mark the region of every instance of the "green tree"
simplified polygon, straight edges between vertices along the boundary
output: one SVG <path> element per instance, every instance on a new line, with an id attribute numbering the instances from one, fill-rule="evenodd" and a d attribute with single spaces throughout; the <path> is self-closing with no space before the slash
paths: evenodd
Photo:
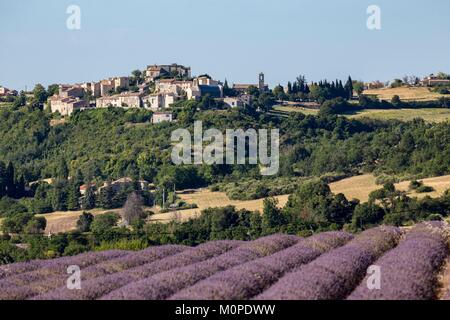
<path id="1" fill-rule="evenodd" d="M 286 221 L 281 210 L 278 207 L 278 200 L 274 198 L 266 198 L 263 203 L 264 207 L 262 217 L 262 229 L 264 233 L 270 233 L 274 231 L 279 227 L 283 225 Z"/>
<path id="2" fill-rule="evenodd" d="M 353 97 L 353 82 L 351 77 L 349 76 L 347 81 L 344 87 L 345 89 L 346 95 L 347 93 L 347 98 L 350 99 Z"/>
<path id="3" fill-rule="evenodd" d="M 84 198 L 83 205 L 83 209 L 89 210 L 95 208 L 96 206 L 96 198 L 94 190 L 89 181 L 86 185 L 85 197 Z"/>
<path id="4" fill-rule="evenodd" d="M 87 212 L 83 212 L 82 214 L 77 221 L 77 229 L 78 231 L 83 233 L 85 232 L 89 232 L 91 229 L 92 222 L 94 221 L 94 217 L 91 213 Z"/>
<path id="5" fill-rule="evenodd" d="M 108 232 L 117 225 L 117 223 L 119 220 L 119 215 L 115 213 L 104 213 L 106 214 L 99 215 L 95 217 L 91 225 L 91 229 L 94 234 L 95 235 L 99 235 L 99 236 L 103 235 Z"/>

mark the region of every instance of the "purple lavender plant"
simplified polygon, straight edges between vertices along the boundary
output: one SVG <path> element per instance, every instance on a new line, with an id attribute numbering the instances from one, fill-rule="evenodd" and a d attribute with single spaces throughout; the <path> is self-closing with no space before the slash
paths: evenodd
<path id="1" fill-rule="evenodd" d="M 105 275 L 104 268 L 100 268 L 100 272 L 95 267 L 88 271 L 86 276 L 82 271 L 83 280 L 81 290 L 70 290 L 62 285 L 56 289 L 36 296 L 34 299 L 57 300 L 92 300 L 130 283 L 131 282 L 140 280 L 158 273 L 208 259 L 221 254 L 244 243 L 240 241 L 215 241 L 203 244 L 193 248 L 186 249 L 179 253 L 171 255 L 165 258 L 148 263 L 129 269 Z M 112 269 L 117 271 L 117 268 Z"/>
<path id="2" fill-rule="evenodd" d="M 251 261 L 216 274 L 202 281 L 191 287 L 185 289 L 172 296 L 170 299 L 177 300 L 241 300 L 248 299 L 258 294 L 273 283 L 286 272 L 309 262 L 313 260 L 325 252 L 343 245 L 352 239 L 352 235 L 342 232 L 327 232 L 315 235 L 307 239 L 301 241 L 297 244 L 272 255 Z"/>
<path id="3" fill-rule="evenodd" d="M 382 254 L 396 245 L 400 237 L 401 233 L 397 228 L 389 227 L 378 227 L 364 232 L 344 246 L 331 251 L 322 255 L 315 260 L 282 277 L 277 283 L 256 297 L 256 299 L 263 300 L 335 300 L 345 298 L 358 284 L 364 276 L 368 266 Z"/>
<path id="4" fill-rule="evenodd" d="M 425 223 L 418 225 L 408 232 L 403 240 L 398 247 L 388 252 L 373 264 L 380 268 L 380 285 L 379 289 L 368 286 L 369 274 L 349 297 L 350 300 L 428 300 L 436 298 L 437 278 L 437 273 L 442 266 L 448 253 L 445 225 L 440 222 L 436 223 Z"/>
<path id="5" fill-rule="evenodd" d="M 216 273 L 255 259 L 270 255 L 293 245 L 299 241 L 299 237 L 284 235 L 275 235 L 256 240 L 243 245 L 235 249 L 221 255 L 208 260 L 158 274 L 140 281 L 134 282 L 110 293 L 102 298 L 106 300 L 110 299 L 114 300 L 121 299 L 154 300 L 160 300 L 165 299 L 178 291 L 190 286 L 201 280 L 206 278 Z"/>

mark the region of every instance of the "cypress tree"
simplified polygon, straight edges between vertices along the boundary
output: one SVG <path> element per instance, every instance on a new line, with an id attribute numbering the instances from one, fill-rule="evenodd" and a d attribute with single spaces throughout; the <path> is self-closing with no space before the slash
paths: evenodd
<path id="1" fill-rule="evenodd" d="M 4 163 L 0 161 L 0 198 L 1 198 L 6 195 L 6 185 L 5 181 L 6 175 L 6 168 Z"/>
<path id="2" fill-rule="evenodd" d="M 345 89 L 347 96 L 348 99 L 351 99 L 353 95 L 353 82 L 351 77 L 349 76 L 347 81 L 345 85 Z"/>
<path id="3" fill-rule="evenodd" d="M 5 172 L 5 175 L 4 182 L 6 190 L 6 194 L 8 197 L 15 198 L 16 196 L 16 190 L 14 180 L 14 168 L 12 163 L 10 162 L 9 162 Z"/>
<path id="4" fill-rule="evenodd" d="M 70 211 L 74 211 L 79 209 L 79 199 L 81 196 L 79 189 L 79 187 L 75 182 L 71 182 L 68 187 L 67 196 L 67 209 Z"/>
<path id="5" fill-rule="evenodd" d="M 83 208 L 88 210 L 91 209 L 95 208 L 96 202 L 95 198 L 95 194 L 90 182 L 89 181 L 86 185 L 86 191 L 83 206 Z"/>

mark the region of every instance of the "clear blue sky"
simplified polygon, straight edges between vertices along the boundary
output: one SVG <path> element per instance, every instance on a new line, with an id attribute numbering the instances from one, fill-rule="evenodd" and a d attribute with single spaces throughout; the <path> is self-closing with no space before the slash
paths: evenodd
<path id="1" fill-rule="evenodd" d="M 264 70 L 268 84 L 286 83 L 302 73 L 310 80 L 344 78 L 351 74 L 354 79 L 386 81 L 406 74 L 422 76 L 431 72 L 450 72 L 450 0 L 279 0 L 275 1 L 251 0 L 131 0 L 124 1 L 90 0 L 0 0 L 0 85 L 17 89 L 30 88 L 36 84 L 67 83 L 95 80 L 117 75 L 126 75 L 136 68 L 143 69 L 147 64 L 176 62 L 191 66 L 194 74 L 208 73 L 218 79 L 241 83 L 256 82 L 258 73 Z M 381 31 L 369 31 L 366 26 L 366 9 L 371 3 L 381 7 L 382 27 Z M 66 9 L 71 3 L 81 7 L 81 30 L 74 31 L 66 29 Z"/>

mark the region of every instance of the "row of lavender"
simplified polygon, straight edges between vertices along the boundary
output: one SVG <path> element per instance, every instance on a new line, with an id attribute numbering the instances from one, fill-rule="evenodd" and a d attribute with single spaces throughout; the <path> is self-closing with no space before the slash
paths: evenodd
<path id="1" fill-rule="evenodd" d="M 153 247 L 139 252 L 115 251 L 92 253 L 46 261 L 42 260 L 0 267 L 0 299 L 222 299 L 346 299 L 432 299 L 436 297 L 437 285 L 436 278 L 447 256 L 447 226 L 442 223 L 425 223 L 417 226 L 403 236 L 398 228 L 381 227 L 366 231 L 355 237 L 345 232 L 331 232 L 319 234 L 306 239 L 285 235 L 268 236 L 251 242 L 229 241 L 219 241 L 207 243 L 194 248 L 182 246 L 169 246 Z M 79 265 L 82 269 L 82 290 L 70 290 L 66 288 L 67 270 L 68 265 Z M 371 265 L 377 265 L 381 271 L 381 287 L 375 291 L 367 288 L 366 270 Z"/>
<path id="2" fill-rule="evenodd" d="M 438 275 L 443 266 L 448 253 L 448 240 L 446 224 L 439 222 L 427 223 L 418 225 L 409 232 L 408 232 L 399 246 L 392 250 L 375 262 L 379 269 L 381 274 L 379 288 L 371 291 L 367 285 L 368 278 L 366 277 L 363 281 L 349 297 L 352 300 L 428 300 L 435 299 L 439 290 Z"/>

